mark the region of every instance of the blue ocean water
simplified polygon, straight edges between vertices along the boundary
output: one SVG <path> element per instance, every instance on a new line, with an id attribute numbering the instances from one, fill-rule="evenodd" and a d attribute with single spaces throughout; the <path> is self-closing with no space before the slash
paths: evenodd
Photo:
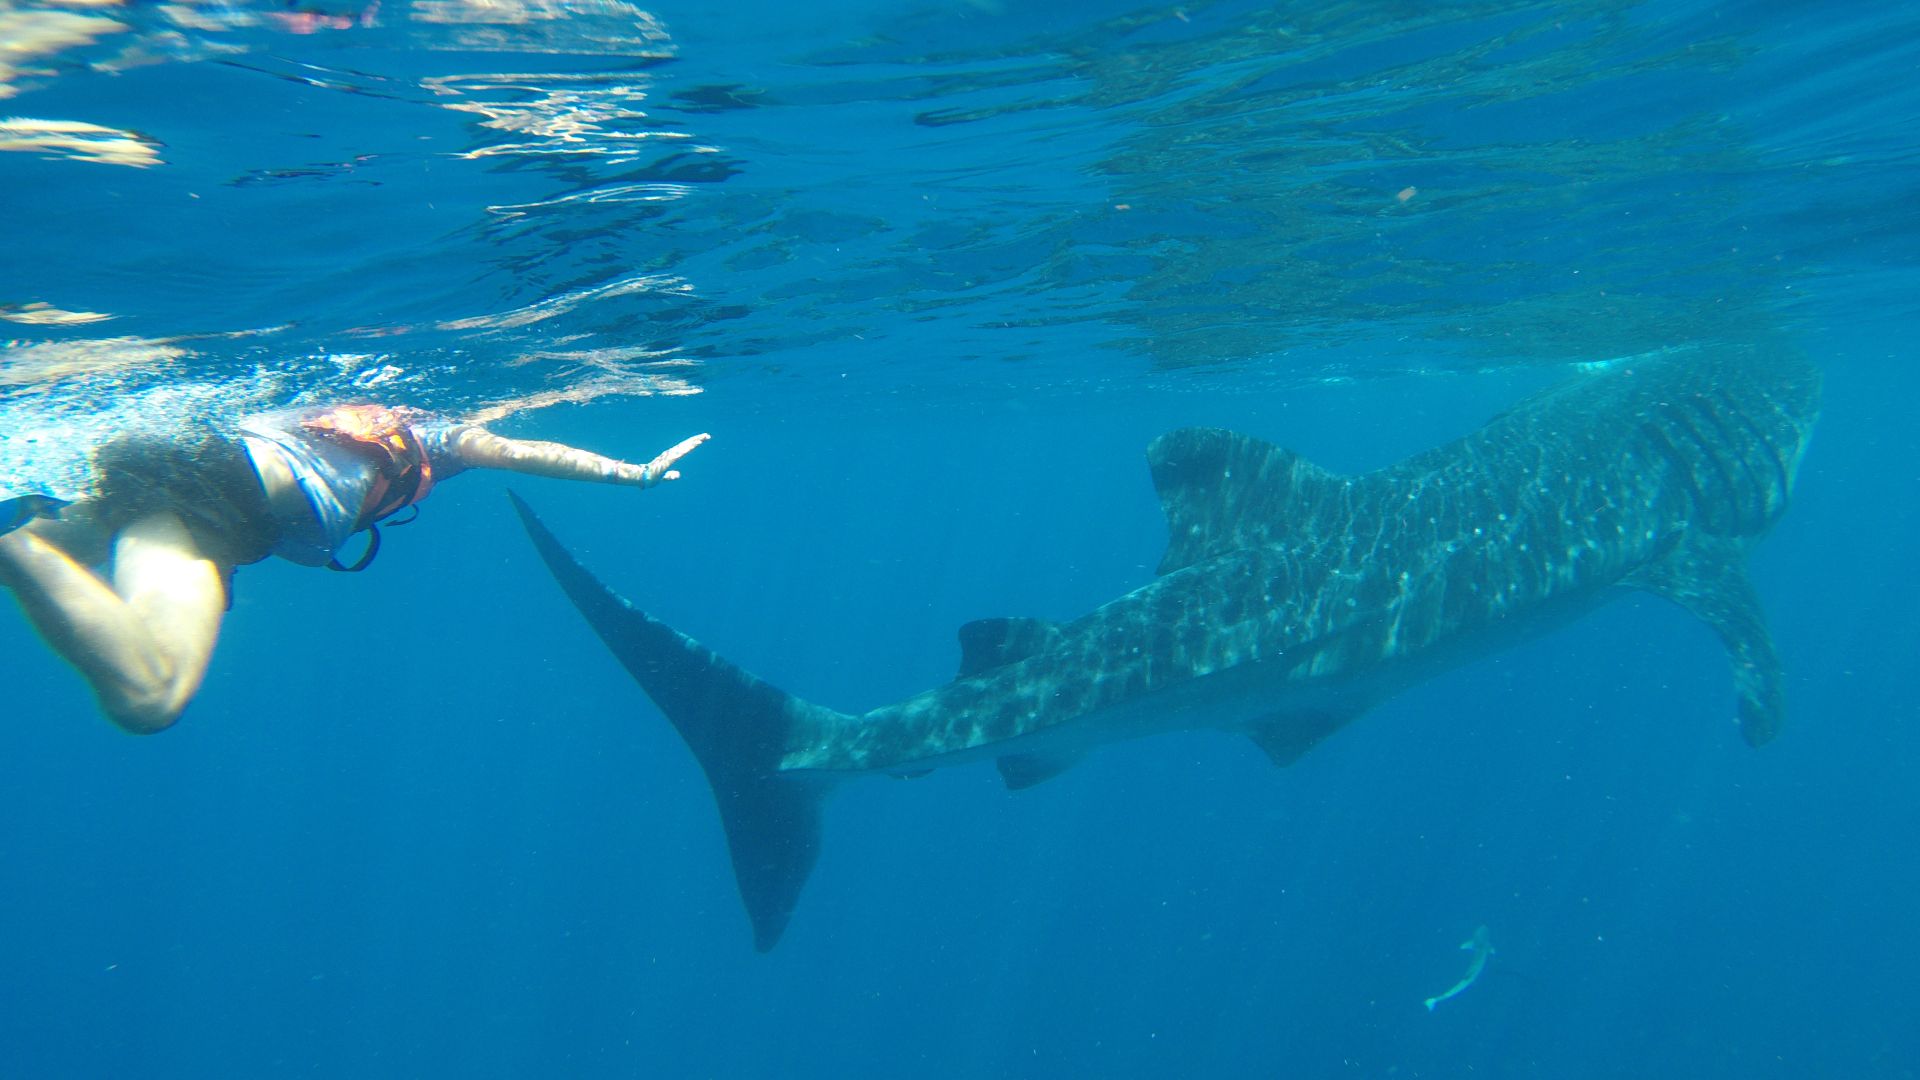
<path id="1" fill-rule="evenodd" d="M 1920 21 L 1906 5 L 1627 3 L 1325 4 L 689 3 L 565 0 L 70 5 L 0 0 L 0 487 L 85 495 L 88 448 L 111 432 L 294 402 L 375 397 L 486 417 L 496 429 L 642 459 L 690 432 L 713 431 L 677 484 L 644 493 L 521 479 L 512 484 L 625 596 L 783 688 L 841 709 L 883 704 L 952 677 L 955 626 L 988 615 L 1074 616 L 1150 579 L 1166 536 L 1140 451 L 1163 430 L 1207 423 L 1281 442 L 1336 470 L 1370 469 L 1463 433 L 1574 364 L 1670 349 L 1797 347 L 1827 371 L 1825 412 L 1792 509 L 1752 562 L 1791 679 L 1788 733 L 1760 751 L 1735 736 L 1726 659 L 1709 631 L 1660 599 L 1634 594 L 1574 625 L 1393 699 L 1283 772 L 1243 739 L 1196 733 L 1116 744 L 1040 787 L 1009 794 L 988 765 L 849 784 L 830 803 L 822 859 L 778 950 L 754 954 L 708 789 L 686 749 L 559 595 L 511 518 L 499 476 L 460 476 L 357 577 L 270 563 L 244 568 L 206 687 L 175 730 L 136 740 L 100 720 L 84 687 L 11 613 L 0 617 L 7 686 L 0 773 L 0 1074 L 24 1076 L 800 1076 L 1910 1077 L 1916 1074 L 1916 708 L 1920 434 L 1912 426 Z M 1479 924 L 1498 950 L 1476 985 L 1429 1013 L 1421 1003 L 1459 978 Z"/>

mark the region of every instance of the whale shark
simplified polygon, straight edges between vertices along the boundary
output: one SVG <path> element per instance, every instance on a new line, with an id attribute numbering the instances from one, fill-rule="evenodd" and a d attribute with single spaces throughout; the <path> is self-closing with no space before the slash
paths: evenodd
<path id="1" fill-rule="evenodd" d="M 805 701 L 770 685 L 620 598 L 583 566 L 516 494 L 512 499 L 535 546 L 566 595 L 678 732 L 705 772 L 722 819 L 738 887 L 760 952 L 778 943 L 817 857 L 823 799 L 842 780 L 864 774 L 904 776 L 990 758 L 1013 789 L 1054 777 L 1094 745 L 1172 730 L 1206 728 L 1244 734 L 1277 764 L 1288 765 L 1375 705 L 1424 679 L 1574 619 L 1627 589 L 1669 598 L 1714 629 L 1731 659 L 1739 731 L 1756 747 L 1775 737 L 1783 719 L 1782 669 L 1745 567 L 1746 552 L 1783 514 L 1818 413 L 1819 371 L 1798 355 L 1738 351 L 1660 355 L 1589 365 L 1460 439 L 1367 474 L 1337 475 L 1271 443 L 1218 428 L 1179 429 L 1152 441 L 1146 456 L 1170 531 L 1156 578 L 1068 623 L 1016 617 L 981 619 L 959 628 L 960 668 L 953 682 L 865 712 L 847 713 Z"/>

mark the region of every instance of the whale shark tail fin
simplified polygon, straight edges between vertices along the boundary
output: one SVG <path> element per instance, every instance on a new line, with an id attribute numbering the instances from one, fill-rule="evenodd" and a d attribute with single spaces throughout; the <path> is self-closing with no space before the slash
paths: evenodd
<path id="1" fill-rule="evenodd" d="M 767 952 L 779 941 L 818 855 L 822 802 L 829 784 L 814 774 L 810 780 L 778 772 L 790 730 L 799 722 L 832 720 L 840 715 L 804 702 L 724 660 L 694 640 L 638 610 L 602 584 L 551 533 L 522 499 L 509 493 L 516 510 L 548 568 L 584 618 L 676 729 L 705 772 L 723 822 L 739 892 L 752 925 L 757 951 Z"/>

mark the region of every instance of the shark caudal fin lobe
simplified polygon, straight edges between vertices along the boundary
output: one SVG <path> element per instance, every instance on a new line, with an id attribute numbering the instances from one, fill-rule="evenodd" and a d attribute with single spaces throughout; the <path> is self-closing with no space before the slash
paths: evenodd
<path id="1" fill-rule="evenodd" d="M 1152 477 L 1169 526 L 1169 546 L 1157 571 L 1163 575 L 1231 551 L 1282 544 L 1292 535 L 1311 535 L 1320 516 L 1344 504 L 1357 480 L 1330 472 L 1289 451 L 1266 442 L 1223 429 L 1191 428 L 1173 431 L 1152 441 L 1147 452 Z"/>
<path id="2" fill-rule="evenodd" d="M 577 561 L 519 497 L 510 493 L 515 509 L 548 568 L 581 614 L 677 730 L 706 773 L 726 833 L 739 892 L 753 927 L 756 948 L 764 953 L 778 942 L 817 857 L 824 783 L 781 774 L 778 769 L 790 730 L 804 715 L 829 712 L 804 702 L 738 668 L 690 638 L 639 611 L 603 585 Z"/>
<path id="3" fill-rule="evenodd" d="M 1002 666 L 1019 662 L 1044 651 L 1059 641 L 1062 632 L 1057 624 L 1041 619 L 1009 617 L 976 620 L 962 625 L 958 633 L 961 650 L 961 662 L 957 678 L 969 678 Z M 1080 760 L 1079 753 L 1008 753 L 996 758 L 996 765 L 1008 790 L 1019 790 L 1039 784 L 1069 769 Z"/>
<path id="4" fill-rule="evenodd" d="M 1672 552 L 1634 574 L 1627 583 L 1671 600 L 1713 628 L 1729 654 L 1734 676 L 1740 728 L 1746 743 L 1758 748 L 1779 734 L 1785 715 L 1784 672 L 1774 647 L 1757 595 L 1746 573 L 1744 549 L 1737 541 L 1708 536 L 1689 536 Z"/>

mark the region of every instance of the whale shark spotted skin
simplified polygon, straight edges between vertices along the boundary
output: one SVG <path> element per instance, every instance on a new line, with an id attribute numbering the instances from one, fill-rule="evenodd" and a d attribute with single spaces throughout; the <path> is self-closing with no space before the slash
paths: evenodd
<path id="1" fill-rule="evenodd" d="M 708 775 L 728 836 L 738 883 L 761 951 L 778 942 L 817 854 L 820 802 L 836 780 L 864 773 L 900 774 L 993 757 L 1011 788 L 1045 781 L 1096 744 L 1174 729 L 1213 728 L 1247 733 L 1277 764 L 1288 764 L 1375 704 L 1421 680 L 1579 616 L 1627 588 L 1671 598 L 1715 629 L 1732 659 L 1740 731 L 1755 746 L 1774 737 L 1783 719 L 1782 671 L 1745 569 L 1745 552 L 1783 514 L 1818 411 L 1820 376 L 1800 357 L 1740 351 L 1645 357 L 1599 365 L 1520 403 L 1465 438 L 1364 475 L 1338 476 L 1272 444 L 1219 429 L 1184 429 L 1154 440 L 1147 456 L 1169 526 L 1169 545 L 1156 579 L 1066 624 L 1016 618 L 981 620 L 961 627 L 961 674 L 951 683 L 861 714 L 842 713 L 787 695 L 626 603 L 581 566 L 517 496 L 513 499 L 539 551 L 568 596 L 687 742 Z"/>

